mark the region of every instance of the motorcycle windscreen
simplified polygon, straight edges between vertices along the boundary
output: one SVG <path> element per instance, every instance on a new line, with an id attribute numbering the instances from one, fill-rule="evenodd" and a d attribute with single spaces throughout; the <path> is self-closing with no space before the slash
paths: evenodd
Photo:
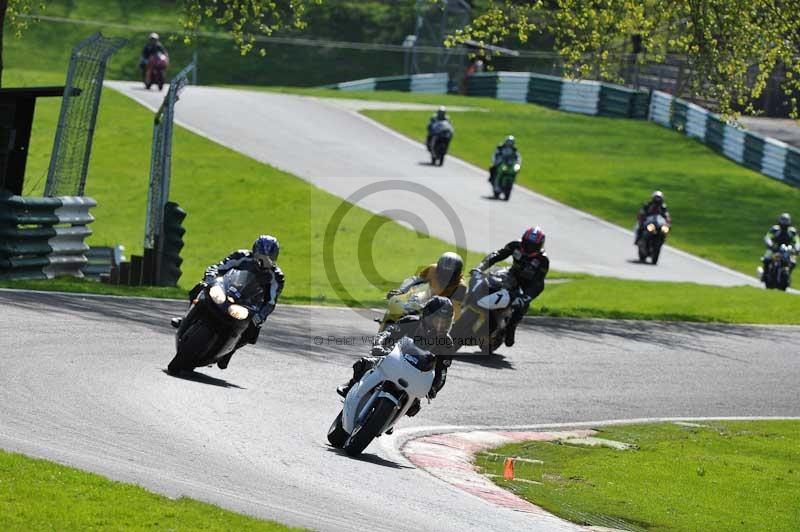
<path id="1" fill-rule="evenodd" d="M 252 307 L 256 307 L 264 301 L 264 289 L 257 275 L 251 272 L 243 270 L 231 270 L 224 276 L 223 285 L 226 293 L 229 297 L 233 297 L 237 304 Z"/>

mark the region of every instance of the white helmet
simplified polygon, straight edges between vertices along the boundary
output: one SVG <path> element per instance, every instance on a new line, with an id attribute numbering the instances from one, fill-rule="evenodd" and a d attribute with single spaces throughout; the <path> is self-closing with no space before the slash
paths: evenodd
<path id="1" fill-rule="evenodd" d="M 159 40 L 159 36 L 157 33 L 153 32 L 149 34 L 148 38 L 154 40 Z"/>

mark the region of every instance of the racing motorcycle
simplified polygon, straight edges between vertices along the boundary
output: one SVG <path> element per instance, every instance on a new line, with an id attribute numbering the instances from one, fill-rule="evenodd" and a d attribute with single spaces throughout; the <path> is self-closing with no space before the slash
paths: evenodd
<path id="1" fill-rule="evenodd" d="M 144 82 L 146 89 L 150 89 L 154 83 L 158 86 L 159 91 L 161 91 L 165 82 L 165 72 L 168 66 L 169 61 L 167 55 L 162 52 L 158 52 L 151 55 L 148 60 L 145 69 L 145 77 Z"/>
<path id="2" fill-rule="evenodd" d="M 521 166 L 514 157 L 506 157 L 497 167 L 493 183 L 493 194 L 495 199 L 498 199 L 502 194 L 505 201 L 509 200 L 513 185 Z"/>
<path id="3" fill-rule="evenodd" d="M 436 356 L 432 354 L 406 353 L 402 351 L 402 343 L 397 343 L 389 354 L 380 358 L 372 369 L 366 372 L 359 382 L 352 386 L 344 400 L 343 408 L 330 426 L 327 437 L 331 445 L 338 448 L 343 448 L 348 455 L 357 456 L 366 448 L 373 439 L 385 433 L 391 433 L 394 426 L 406 413 L 417 400 L 426 397 L 433 383 L 435 375 Z"/>
<path id="4" fill-rule="evenodd" d="M 241 270 L 230 270 L 222 277 L 217 278 L 200 292 L 181 322 L 176 334 L 176 354 L 168 366 L 167 371 L 173 375 L 182 371 L 213 364 L 224 356 L 233 352 L 259 306 L 264 299 L 263 287 L 254 273 Z"/>
<path id="5" fill-rule="evenodd" d="M 763 271 L 763 267 L 758 267 L 758 272 L 763 275 L 763 281 L 767 289 L 777 289 L 785 291 L 791 285 L 791 274 L 793 267 L 793 262 L 792 257 L 795 253 L 794 249 L 782 243 L 773 253 L 772 257 L 767 266 L 766 272 Z"/>
<path id="6" fill-rule="evenodd" d="M 431 158 L 431 164 L 434 165 L 442 166 L 445 156 L 454 133 L 452 125 L 446 121 L 439 121 L 433 126 L 431 139 L 428 148 Z"/>
<path id="7" fill-rule="evenodd" d="M 513 313 L 511 305 L 514 296 L 519 290 L 517 283 L 507 267 L 502 268 L 496 267 L 486 272 L 474 272 L 470 280 L 468 290 L 461 306 L 461 312 L 451 331 L 456 349 L 468 345 L 477 345 L 484 354 L 491 354 L 503 343 L 506 328 Z"/>
<path id="8" fill-rule="evenodd" d="M 423 306 L 432 296 L 429 283 L 423 283 L 418 285 L 413 286 L 405 293 L 392 296 L 389 300 L 386 311 L 381 319 L 376 319 L 379 324 L 379 328 L 378 332 L 382 332 L 390 325 L 402 317 L 408 315 L 418 314 Z"/>
<path id="9" fill-rule="evenodd" d="M 651 214 L 646 217 L 644 221 L 644 226 L 637 241 L 639 261 L 644 263 L 648 257 L 651 258 L 652 264 L 657 264 L 662 247 L 670 230 L 670 227 L 665 218 L 659 214 Z"/>

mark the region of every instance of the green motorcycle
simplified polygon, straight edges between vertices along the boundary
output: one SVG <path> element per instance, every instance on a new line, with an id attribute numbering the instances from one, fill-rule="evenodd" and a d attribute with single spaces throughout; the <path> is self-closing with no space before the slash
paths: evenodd
<path id="1" fill-rule="evenodd" d="M 493 183 L 493 194 L 495 199 L 499 199 L 502 194 L 505 201 L 509 200 L 511 192 L 516 177 L 522 165 L 513 157 L 507 157 L 496 167 Z"/>

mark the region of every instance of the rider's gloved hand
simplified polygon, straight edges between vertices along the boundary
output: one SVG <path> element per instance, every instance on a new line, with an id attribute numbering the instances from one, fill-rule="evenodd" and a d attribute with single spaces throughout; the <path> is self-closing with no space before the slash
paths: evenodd
<path id="1" fill-rule="evenodd" d="M 426 396 L 428 398 L 427 399 L 431 400 L 435 398 L 437 396 L 438 392 L 436 389 L 432 388 L 431 388 Z"/>
<path id="2" fill-rule="evenodd" d="M 513 301 L 511 305 L 514 310 L 521 310 L 526 307 L 526 303 L 527 303 L 525 299 L 521 297 L 516 297 Z"/>
<path id="3" fill-rule="evenodd" d="M 401 290 L 397 289 L 393 289 L 388 291 L 386 295 L 386 299 L 390 299 L 395 296 L 399 295 L 403 293 Z"/>

